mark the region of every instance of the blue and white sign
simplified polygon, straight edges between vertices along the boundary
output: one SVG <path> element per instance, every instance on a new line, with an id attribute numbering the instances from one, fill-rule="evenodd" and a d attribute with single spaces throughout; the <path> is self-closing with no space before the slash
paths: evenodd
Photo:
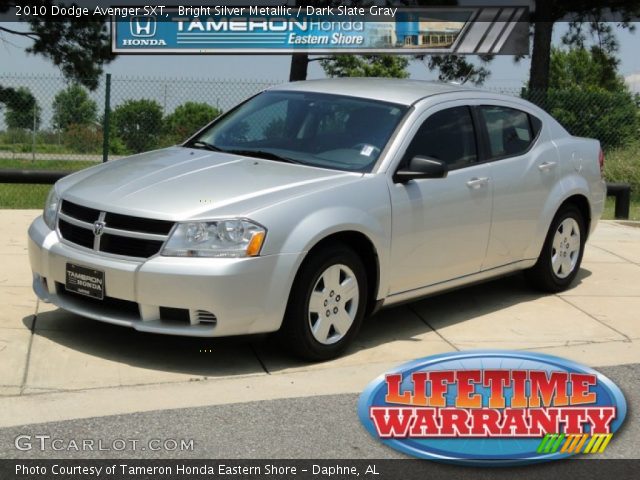
<path id="1" fill-rule="evenodd" d="M 351 12 L 326 9 L 308 12 L 301 7 L 181 7 L 174 9 L 165 9 L 149 16 L 142 10 L 112 17 L 112 48 L 115 53 L 286 53 L 300 52 L 321 53 L 401 53 L 408 54 L 431 53 L 500 53 L 518 23 L 522 23 L 526 8 L 456 9 L 447 10 L 386 8 L 373 11 L 363 8 Z"/>

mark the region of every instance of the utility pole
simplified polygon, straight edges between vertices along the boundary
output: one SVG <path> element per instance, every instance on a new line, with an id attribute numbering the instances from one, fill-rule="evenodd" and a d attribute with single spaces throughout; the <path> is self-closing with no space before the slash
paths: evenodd
<path id="1" fill-rule="evenodd" d="M 105 103 L 104 107 L 103 128 L 103 156 L 102 161 L 105 162 L 108 160 L 109 150 L 110 121 L 110 107 L 111 85 L 111 73 L 106 74 L 105 91 Z"/>

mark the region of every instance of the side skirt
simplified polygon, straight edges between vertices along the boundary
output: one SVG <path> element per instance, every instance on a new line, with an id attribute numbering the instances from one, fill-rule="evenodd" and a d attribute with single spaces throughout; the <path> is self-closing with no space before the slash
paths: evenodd
<path id="1" fill-rule="evenodd" d="M 385 307 L 409 302 L 448 291 L 495 279 L 522 270 L 532 267 L 536 263 L 537 259 L 528 259 L 519 261 L 498 267 L 427 286 L 411 290 L 390 295 L 384 299 L 382 306 Z"/>

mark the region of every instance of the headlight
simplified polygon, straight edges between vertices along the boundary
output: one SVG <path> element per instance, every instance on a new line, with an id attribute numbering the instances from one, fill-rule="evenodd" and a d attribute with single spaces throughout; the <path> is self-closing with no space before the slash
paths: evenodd
<path id="1" fill-rule="evenodd" d="M 218 257 L 250 257 L 259 255 L 266 233 L 266 228 L 244 219 L 228 219 L 219 221 L 179 223 L 168 240 L 162 252 L 163 256 Z"/>
<path id="2" fill-rule="evenodd" d="M 55 230 L 56 215 L 60 201 L 60 199 L 57 194 L 56 190 L 54 185 L 51 189 L 47 197 L 43 212 L 43 218 L 45 223 L 51 230 Z"/>

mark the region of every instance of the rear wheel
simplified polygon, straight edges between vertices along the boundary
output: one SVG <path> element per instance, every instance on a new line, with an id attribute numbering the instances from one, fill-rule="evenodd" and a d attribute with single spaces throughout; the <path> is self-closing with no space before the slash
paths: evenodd
<path id="1" fill-rule="evenodd" d="M 367 298 L 367 280 L 364 267 L 359 257 L 348 247 L 336 243 L 311 254 L 303 264 L 293 285 L 281 332 L 286 347 L 302 358 L 315 361 L 331 359 L 340 355 L 356 335 L 363 320 Z"/>
<path id="2" fill-rule="evenodd" d="M 567 205 L 560 210 L 552 222 L 541 253 L 536 265 L 526 272 L 527 278 L 534 287 L 543 291 L 552 292 L 558 292 L 567 289 L 575 278 L 579 270 L 583 255 L 586 238 L 585 221 L 579 209 L 573 205 Z"/>

